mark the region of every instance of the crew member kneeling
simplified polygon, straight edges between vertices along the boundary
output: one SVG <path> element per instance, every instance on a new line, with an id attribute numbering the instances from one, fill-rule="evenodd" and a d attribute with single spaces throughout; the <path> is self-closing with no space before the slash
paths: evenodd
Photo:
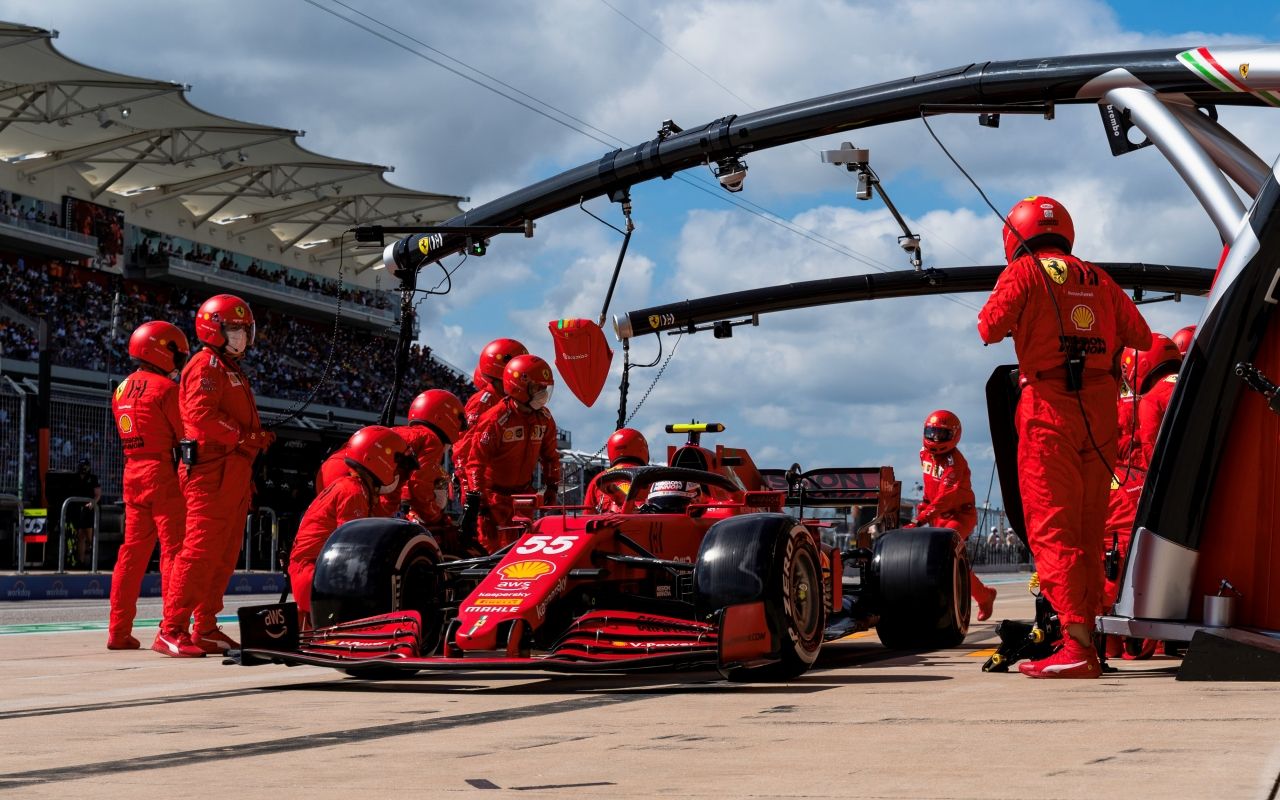
<path id="1" fill-rule="evenodd" d="M 1054 199 L 1042 196 L 1024 199 L 1011 209 L 1003 234 L 1008 265 L 978 317 L 978 330 L 984 343 L 993 344 L 1012 334 L 1018 359 L 1022 389 L 1016 414 L 1019 480 L 1029 541 L 1039 573 L 1041 590 L 1058 613 L 1065 631 L 1062 649 L 1045 659 L 1019 663 L 1019 671 L 1032 677 L 1097 678 L 1102 670 L 1091 640 L 1094 621 L 1103 608 L 1104 582 L 1102 548 L 1111 478 L 1109 470 L 1116 453 L 1116 362 L 1121 346 L 1148 348 L 1152 333 L 1131 300 L 1104 270 L 1070 255 L 1075 233 L 1068 211 Z"/>
<path id="2" fill-rule="evenodd" d="M 298 606 L 301 628 L 310 629 L 311 591 L 316 561 L 329 537 L 337 527 L 352 520 L 371 516 L 376 496 L 396 495 L 400 488 L 400 476 L 405 469 L 410 468 L 407 442 L 391 429 L 381 426 L 369 426 L 358 431 L 345 446 L 344 463 L 348 471 L 330 483 L 312 501 L 300 522 L 290 555 L 289 570 L 290 585 Z"/>

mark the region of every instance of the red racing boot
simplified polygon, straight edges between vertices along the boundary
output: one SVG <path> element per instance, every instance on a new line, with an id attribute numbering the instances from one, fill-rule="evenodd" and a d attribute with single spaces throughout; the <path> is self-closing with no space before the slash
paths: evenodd
<path id="1" fill-rule="evenodd" d="M 122 637 L 109 636 L 107 646 L 107 650 L 133 650 L 140 649 L 140 641 L 131 635 L 126 635 Z"/>
<path id="2" fill-rule="evenodd" d="M 1018 665 L 1021 673 L 1033 678 L 1051 678 L 1092 679 L 1100 677 L 1102 673 L 1101 666 L 1095 648 L 1080 644 L 1070 637 L 1064 637 L 1064 644 L 1062 648 L 1049 657 L 1036 661 L 1023 662 Z"/>
<path id="3" fill-rule="evenodd" d="M 222 631 L 221 627 L 215 627 L 211 631 L 201 632 L 192 631 L 191 640 L 194 645 L 200 648 L 206 653 L 215 655 L 223 653 L 230 649 L 239 649 L 241 645 Z"/>
<path id="4" fill-rule="evenodd" d="M 159 631 L 151 647 L 152 650 L 168 657 L 185 658 L 203 657 L 206 655 L 203 649 L 194 645 L 188 634 L 184 633 L 174 636 Z"/>
<path id="5" fill-rule="evenodd" d="M 971 570 L 970 578 L 971 582 L 971 593 L 978 606 L 977 621 L 986 621 L 992 616 L 994 601 L 997 595 L 997 590 L 982 583 Z"/>

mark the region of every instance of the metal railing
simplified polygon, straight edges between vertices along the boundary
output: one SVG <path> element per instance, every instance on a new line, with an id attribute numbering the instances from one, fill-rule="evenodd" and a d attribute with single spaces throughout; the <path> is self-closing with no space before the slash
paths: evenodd
<path id="1" fill-rule="evenodd" d="M 170 254 L 167 259 L 169 269 L 191 272 L 215 276 L 221 281 L 227 281 L 255 287 L 262 291 L 268 291 L 303 300 L 312 305 L 337 306 L 337 298 L 319 291 L 303 289 L 245 274 L 236 270 L 223 269 L 214 264 L 190 261 Z M 396 320 L 398 312 L 395 302 L 388 308 L 382 308 L 366 305 L 350 300 L 343 300 L 343 306 L 346 311 L 352 313 L 361 313 L 377 319 L 389 325 Z"/>
<path id="2" fill-rule="evenodd" d="M 254 523 L 256 518 L 265 515 L 270 518 L 271 545 L 268 554 L 268 571 L 274 571 L 276 565 L 274 561 L 278 550 L 279 538 L 279 528 L 278 517 L 274 509 L 262 505 L 256 512 L 247 515 L 245 526 L 245 537 L 243 546 L 244 558 L 244 572 L 252 571 L 251 561 L 252 547 L 252 537 L 255 527 Z"/>
<path id="3" fill-rule="evenodd" d="M 92 550 L 90 572 L 98 572 L 99 531 L 100 513 L 98 502 L 92 498 L 72 496 L 65 499 L 61 507 L 59 520 L 58 555 L 58 562 L 57 573 L 62 574 L 66 572 L 65 566 L 66 550 L 66 535 L 68 519 L 67 514 L 69 506 L 73 503 L 82 503 L 90 505 L 93 510 L 92 539 Z"/>
<path id="4" fill-rule="evenodd" d="M 98 245 L 97 237 L 86 235 L 60 227 L 52 226 L 47 224 L 4 215 L 0 215 L 0 228 L 5 227 L 17 228 L 56 238 L 60 238 L 96 249 Z"/>

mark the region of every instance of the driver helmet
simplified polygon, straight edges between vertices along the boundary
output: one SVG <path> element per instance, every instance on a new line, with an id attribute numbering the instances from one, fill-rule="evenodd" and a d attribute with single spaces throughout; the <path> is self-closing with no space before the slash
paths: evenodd
<path id="1" fill-rule="evenodd" d="M 650 486 L 646 500 L 646 504 L 655 508 L 661 513 L 684 513 L 688 506 L 698 498 L 700 493 L 700 488 L 697 483 L 678 481 L 656 481 Z"/>

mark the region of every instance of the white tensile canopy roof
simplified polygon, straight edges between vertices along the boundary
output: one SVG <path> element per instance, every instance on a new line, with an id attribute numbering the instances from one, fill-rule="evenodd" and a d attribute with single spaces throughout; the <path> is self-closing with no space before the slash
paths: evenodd
<path id="1" fill-rule="evenodd" d="M 193 228 L 216 223 L 235 235 L 269 229 L 282 253 L 303 245 L 317 262 L 337 259 L 337 237 L 355 225 L 408 225 L 437 223 L 455 216 L 467 198 L 409 190 L 391 184 L 383 176 L 391 167 L 332 158 L 312 153 L 297 144 L 302 132 L 243 122 L 211 114 L 189 104 L 183 84 L 137 78 L 95 69 L 67 58 L 52 46 L 57 32 L 0 21 L 0 156 L 28 177 L 59 167 L 74 167 L 92 187 L 91 200 L 107 192 L 127 197 L 132 212 L 168 203 L 180 203 L 192 216 Z M 347 247 L 346 259 L 356 257 L 360 270 L 379 262 L 381 254 Z"/>

